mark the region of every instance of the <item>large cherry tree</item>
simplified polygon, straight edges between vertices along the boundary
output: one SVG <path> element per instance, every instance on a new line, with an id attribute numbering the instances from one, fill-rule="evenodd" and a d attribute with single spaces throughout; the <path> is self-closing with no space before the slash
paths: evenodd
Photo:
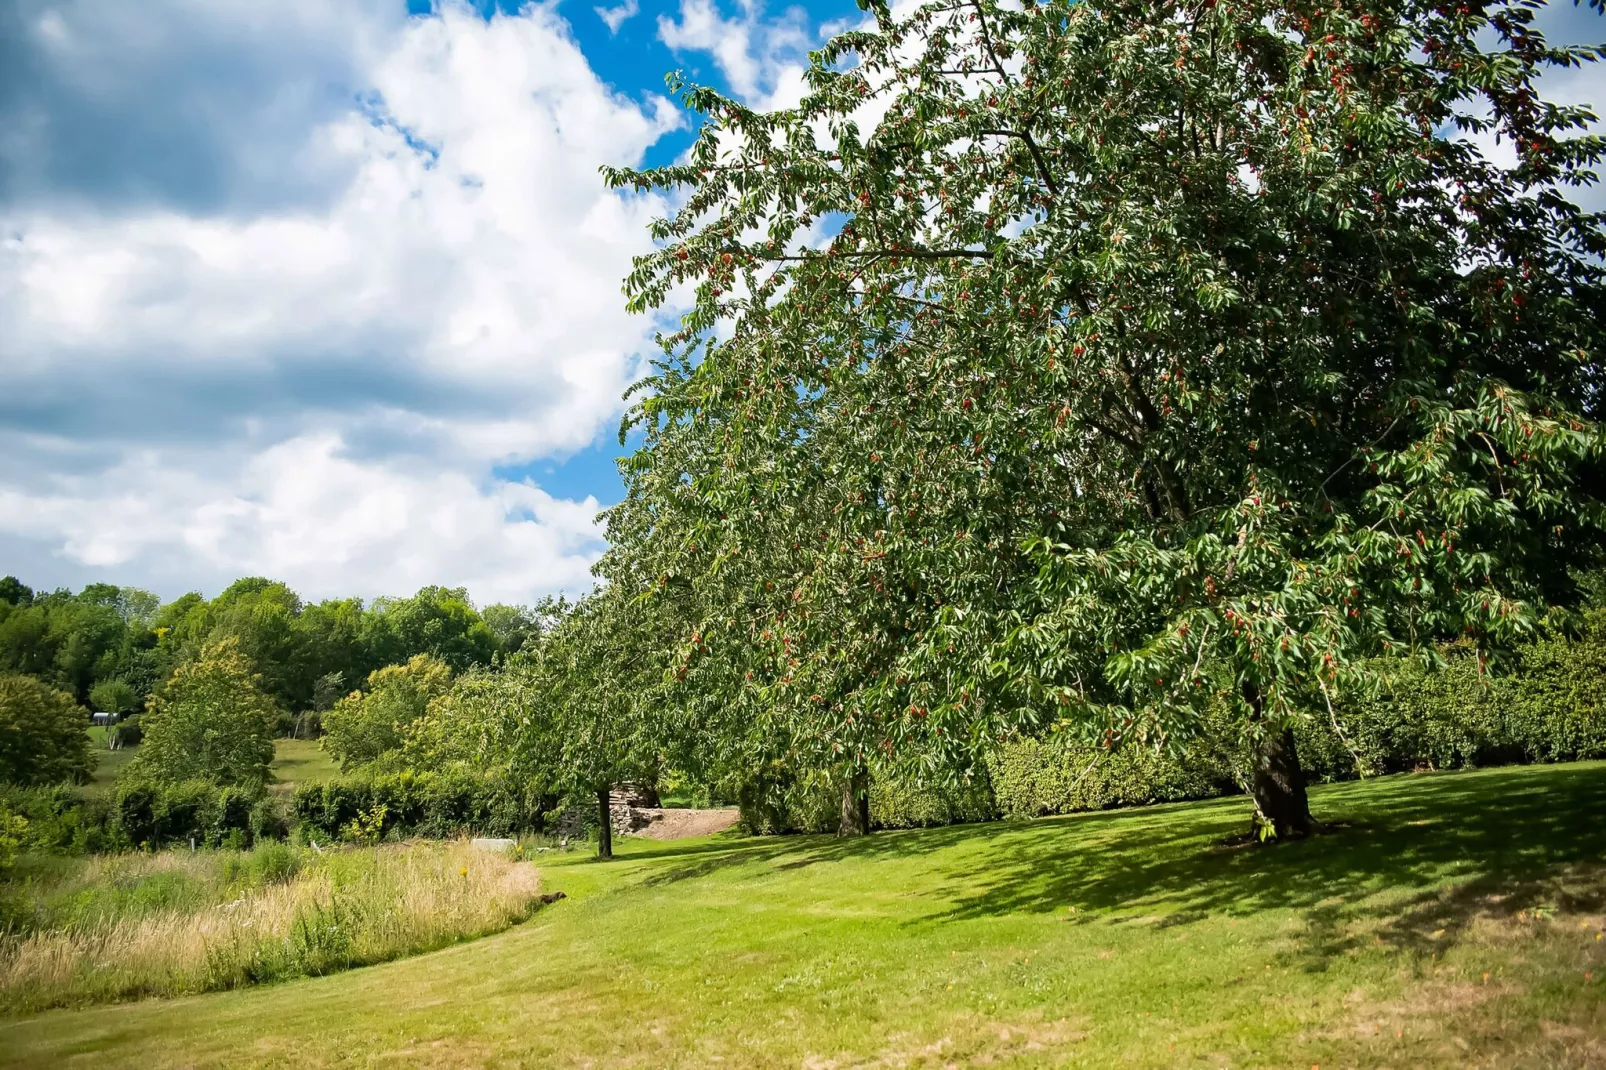
<path id="1" fill-rule="evenodd" d="M 751 763 L 826 771 L 843 786 L 846 830 L 869 771 L 900 761 L 961 772 L 1002 732 L 1051 730 L 1104 745 L 1188 746 L 1210 701 L 1228 701 L 1263 835 L 1300 835 L 1312 827 L 1292 729 L 1304 717 L 1341 722 L 1344 696 L 1366 687 L 1379 655 L 1432 657 L 1434 640 L 1467 634 L 1491 657 L 1574 598 L 1573 570 L 1594 559 L 1600 527 L 1600 355 L 1606 312 L 1603 219 L 1576 206 L 1604 149 L 1587 110 L 1545 100 L 1541 75 L 1600 58 L 1599 49 L 1552 47 L 1535 26 L 1536 3 L 1397 0 L 1081 0 L 1049 3 L 937 0 L 840 35 L 813 57 L 798 105 L 764 113 L 695 85 L 679 87 L 706 124 L 683 163 L 648 171 L 608 170 L 614 184 L 668 191 L 678 206 L 626 283 L 633 308 L 650 311 L 690 288 L 695 298 L 630 413 L 646 444 L 626 463 L 627 500 L 612 513 L 605 573 L 638 598 L 672 597 L 684 623 L 672 672 L 681 700 Z"/>

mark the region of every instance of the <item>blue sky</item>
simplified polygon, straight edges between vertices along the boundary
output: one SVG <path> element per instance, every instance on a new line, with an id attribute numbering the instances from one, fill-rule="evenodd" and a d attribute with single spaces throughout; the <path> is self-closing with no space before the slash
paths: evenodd
<path id="1" fill-rule="evenodd" d="M 424 583 L 465 584 L 481 602 L 584 589 L 602 544 L 595 514 L 622 494 L 615 466 L 622 392 L 639 373 L 659 322 L 625 314 L 619 285 L 664 201 L 602 188 L 598 165 L 667 163 L 688 146 L 694 129 L 664 93 L 671 69 L 761 105 L 786 99 L 827 22 L 858 16 L 851 1 L 767 7 L 716 0 L 623 0 L 525 5 L 409 0 L 287 0 L 248 6 L 225 0 L 14 0 L 0 8 L 0 569 L 41 587 L 107 580 L 150 587 L 169 597 L 194 587 L 211 593 L 243 573 L 278 576 L 308 595 L 405 593 Z"/>
<path id="2" fill-rule="evenodd" d="M 761 107 L 795 100 L 804 52 L 861 15 L 851 0 L 768 7 L 729 0 L 571 0 L 523 7 L 456 0 L 273 0 L 9 0 L 0 6 L 0 570 L 42 587 L 105 581 L 149 587 L 170 598 L 192 588 L 212 594 L 241 574 L 279 577 L 307 596 L 405 594 L 428 582 L 466 586 L 481 603 L 585 590 L 602 543 L 596 513 L 621 495 L 615 468 L 622 393 L 640 373 L 660 321 L 626 315 L 619 284 L 665 201 L 603 189 L 598 165 L 670 162 L 692 139 L 688 118 L 665 96 L 664 75 L 675 68 Z M 1547 18 L 1557 38 L 1600 39 L 1604 20 L 1564 2 Z M 1550 93 L 1571 103 L 1601 100 L 1601 70 L 1557 75 Z"/>

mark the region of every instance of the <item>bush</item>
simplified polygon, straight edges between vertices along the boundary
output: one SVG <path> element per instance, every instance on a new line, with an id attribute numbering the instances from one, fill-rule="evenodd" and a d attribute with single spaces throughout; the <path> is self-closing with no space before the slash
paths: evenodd
<path id="1" fill-rule="evenodd" d="M 989 771 L 998 809 L 1004 816 L 1017 818 L 1211 797 L 1236 790 L 1231 761 L 1219 754 L 1202 752 L 1180 759 L 1135 748 L 1105 753 L 1089 747 L 1059 745 L 1049 741 L 1022 739 L 1002 744 L 989 761 Z"/>
<path id="2" fill-rule="evenodd" d="M 368 692 L 356 691 L 341 699 L 322 717 L 323 745 L 345 771 L 369 763 L 402 748 L 408 727 L 424 716 L 431 700 L 445 694 L 451 688 L 451 668 L 445 663 L 422 653 L 404 664 L 387 666 L 368 675 Z"/>
<path id="3" fill-rule="evenodd" d="M 117 829 L 109 801 L 103 798 L 84 799 L 71 786 L 58 785 L 50 787 L 26 788 L 0 785 L 0 807 L 25 818 L 28 824 L 24 834 L 19 837 L 20 850 L 50 854 L 78 854 L 114 850 L 126 845 Z"/>
<path id="4" fill-rule="evenodd" d="M 870 787 L 870 813 L 872 826 L 880 828 L 905 828 L 942 826 L 991 820 L 1000 815 L 989 778 L 985 772 L 968 783 L 952 786 L 929 786 L 907 780 L 872 779 Z"/>
<path id="5" fill-rule="evenodd" d="M 138 745 L 142 741 L 143 733 L 140 721 L 140 715 L 136 714 L 127 717 L 110 727 L 108 734 L 108 744 L 110 749 L 121 749 Z"/>
<path id="6" fill-rule="evenodd" d="M 870 783 L 870 818 L 872 828 L 901 828 L 928 827 L 991 820 L 999 815 L 986 775 L 960 786 L 929 785 L 894 777 L 872 777 Z M 838 830 L 841 814 L 841 789 L 824 781 L 772 779 L 750 781 L 738 794 L 742 828 L 751 834 L 826 833 Z"/>
<path id="7" fill-rule="evenodd" d="M 95 764 L 90 752 L 86 716 L 70 695 L 24 675 L 0 674 L 0 781 L 22 785 L 41 785 L 68 781 L 81 783 L 87 780 Z"/>
<path id="8" fill-rule="evenodd" d="M 1581 636 L 1550 636 L 1520 648 L 1512 671 L 1499 676 L 1480 675 L 1474 650 L 1464 643 L 1443 648 L 1447 664 L 1432 672 L 1408 661 L 1380 664 L 1386 683 L 1375 698 L 1346 703 L 1336 711 L 1340 735 L 1324 712 L 1295 727 L 1301 762 L 1310 780 L 1338 780 L 1423 769 L 1443 769 L 1515 763 L 1567 761 L 1606 757 L 1606 612 L 1587 616 Z M 1199 748 L 1180 759 L 1139 751 L 1116 751 L 1093 763 L 1094 750 L 1023 739 L 1001 746 L 988 763 L 999 808 L 1005 816 L 1020 817 L 1205 797 L 1237 791 L 1234 774 L 1244 766 L 1231 743 Z M 1219 730 L 1205 732 L 1206 738 L 1225 739 Z"/>
<path id="9" fill-rule="evenodd" d="M 232 637 L 206 649 L 198 660 L 180 666 L 151 704 L 143 725 L 145 740 L 125 774 L 135 779 L 177 783 L 198 779 L 259 788 L 265 781 L 274 751 L 275 704 L 258 685 L 258 677 Z"/>
<path id="10" fill-rule="evenodd" d="M 286 823 L 272 799 L 257 791 L 235 787 L 220 787 L 204 779 L 168 784 L 137 780 L 120 783 L 112 808 L 118 837 L 131 846 L 156 848 L 168 844 L 239 848 L 285 836 Z"/>
<path id="11" fill-rule="evenodd" d="M 556 799 L 504 774 L 456 768 L 438 772 L 368 773 L 298 787 L 294 794 L 294 811 L 304 837 L 341 838 L 356 820 L 372 821 L 373 814 L 383 812 L 377 824 L 378 836 L 420 836 L 443 837 L 469 832 L 508 836 L 540 831 Z"/>

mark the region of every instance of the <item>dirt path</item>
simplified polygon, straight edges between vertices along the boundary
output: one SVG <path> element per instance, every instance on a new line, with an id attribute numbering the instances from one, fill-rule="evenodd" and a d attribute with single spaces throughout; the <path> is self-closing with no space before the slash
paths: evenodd
<path id="1" fill-rule="evenodd" d="M 636 829 L 633 834 L 659 840 L 669 840 L 710 835 L 733 827 L 739 819 L 739 811 L 735 808 L 705 809 L 655 809 L 633 808 L 632 814 L 648 816 L 649 823 L 645 827 Z"/>

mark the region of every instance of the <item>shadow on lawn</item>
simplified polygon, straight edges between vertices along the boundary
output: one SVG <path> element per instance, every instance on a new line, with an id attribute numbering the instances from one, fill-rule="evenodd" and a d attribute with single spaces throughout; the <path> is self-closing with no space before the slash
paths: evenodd
<path id="1" fill-rule="evenodd" d="M 1264 848 L 1225 846 L 1223 840 L 1247 826 L 1247 802 L 1241 799 L 1080 815 L 1023 823 L 1000 823 L 873 835 L 861 840 L 778 839 L 730 849 L 651 876 L 654 885 L 702 876 L 732 865 L 760 864 L 788 856 L 777 868 L 798 869 L 822 863 L 917 857 L 952 847 L 930 895 L 943 905 L 915 924 L 1076 908 L 1085 923 L 1177 925 L 1212 915 L 1241 916 L 1268 909 L 1296 909 L 1308 923 L 1300 956 L 1310 969 L 1366 940 L 1378 938 L 1424 955 L 1455 940 L 1477 914 L 1490 908 L 1514 914 L 1540 904 L 1586 910 L 1598 907 L 1606 866 L 1568 884 L 1560 867 L 1606 859 L 1606 765 L 1569 767 L 1517 767 L 1458 774 L 1397 777 L 1320 789 L 1312 800 L 1319 817 L 1341 827 L 1313 839 Z"/>

